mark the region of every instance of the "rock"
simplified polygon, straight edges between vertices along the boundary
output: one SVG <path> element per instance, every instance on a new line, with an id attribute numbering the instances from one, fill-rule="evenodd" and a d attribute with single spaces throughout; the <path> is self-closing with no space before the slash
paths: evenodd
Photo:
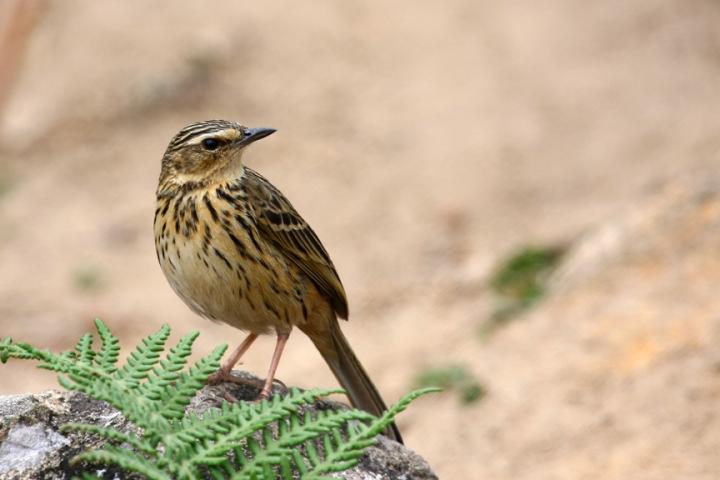
<path id="1" fill-rule="evenodd" d="M 94 400 L 82 394 L 71 392 L 48 391 L 39 394 L 0 396 L 0 479 L 68 479 L 77 472 L 68 466 L 68 462 L 75 455 L 87 449 L 99 446 L 103 443 L 97 438 L 83 434 L 75 434 L 67 435 L 59 432 L 61 426 L 69 422 L 90 423 L 114 427 L 124 430 L 131 428 L 120 412 L 104 402 Z"/>
<path id="2" fill-rule="evenodd" d="M 7 473 L 13 470 L 27 470 L 41 464 L 50 453 L 60 450 L 71 442 L 67 439 L 40 423 L 29 426 L 19 425 L 11 429 L 0 449 L 0 474 Z"/>
<path id="3" fill-rule="evenodd" d="M 72 392 L 47 391 L 39 394 L 0 396 L 0 479 L 69 479 L 80 473 L 69 465 L 69 460 L 82 451 L 101 446 L 103 441 L 94 436 L 76 433 L 60 433 L 60 426 L 72 422 L 111 426 L 124 431 L 133 429 L 120 412 L 106 403 L 92 399 L 83 394 Z M 352 480 L 389 480 L 394 479 L 421 480 L 437 478 L 428 465 L 421 457 L 398 443 L 381 437 L 377 445 L 370 448 L 357 466 L 334 477 Z M 243 372 L 233 372 L 248 384 L 226 382 L 216 386 L 208 386 L 201 390 L 188 407 L 187 411 L 200 414 L 209 408 L 220 405 L 226 399 L 253 400 L 258 392 L 258 379 Z M 119 471 L 107 468 L 97 472 L 104 478 L 113 479 L 133 478 Z M 320 400 L 310 409 L 348 408 L 336 402 Z M 286 388 L 281 385 L 275 385 L 275 393 L 282 393 Z"/>

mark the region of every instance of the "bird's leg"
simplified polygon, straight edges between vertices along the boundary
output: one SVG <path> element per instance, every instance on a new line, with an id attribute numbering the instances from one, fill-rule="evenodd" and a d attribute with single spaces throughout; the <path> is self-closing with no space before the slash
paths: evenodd
<path id="1" fill-rule="evenodd" d="M 233 368 L 238 362 L 242 356 L 246 352 L 256 339 L 258 335 L 254 333 L 249 333 L 243 341 L 233 352 L 229 359 L 223 364 L 219 370 L 208 379 L 209 384 L 214 385 L 222 382 L 223 381 L 239 381 L 230 374 Z M 249 383 L 247 382 L 239 382 L 242 383 Z"/>
<path id="2" fill-rule="evenodd" d="M 274 377 L 284 348 L 289 338 L 289 332 L 285 333 L 277 332 L 277 338 L 274 352 L 266 380 L 258 398 L 260 400 L 269 398 L 272 387 Z"/>

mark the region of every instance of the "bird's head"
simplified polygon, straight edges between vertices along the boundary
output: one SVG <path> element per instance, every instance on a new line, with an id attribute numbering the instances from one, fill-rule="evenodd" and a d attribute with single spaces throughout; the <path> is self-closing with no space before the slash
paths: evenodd
<path id="1" fill-rule="evenodd" d="M 179 131 L 170 142 L 163 157 L 160 179 L 161 184 L 169 182 L 180 184 L 191 182 L 202 183 L 214 177 L 235 177 L 239 175 L 242 168 L 241 156 L 245 148 L 250 144 L 275 132 L 272 128 L 249 128 L 234 122 L 222 120 L 211 120 L 191 124 Z"/>

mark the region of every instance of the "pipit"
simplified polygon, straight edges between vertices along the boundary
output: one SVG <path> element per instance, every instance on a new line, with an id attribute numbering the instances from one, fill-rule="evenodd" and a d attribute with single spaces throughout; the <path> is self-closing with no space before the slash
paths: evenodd
<path id="1" fill-rule="evenodd" d="M 341 331 L 337 318 L 348 319 L 348 306 L 345 291 L 331 259 L 315 233 L 281 192 L 261 175 L 243 164 L 242 157 L 248 145 L 275 132 L 268 128 L 248 128 L 231 121 L 214 120 L 190 124 L 172 138 L 163 157 L 158 189 L 154 225 L 155 243 L 159 263 L 172 288 L 193 311 L 211 320 L 223 322 L 249 333 L 215 375 L 215 381 L 231 380 L 231 370 L 259 335 L 275 333 L 277 338 L 274 353 L 259 397 L 268 398 L 282 351 L 295 325 L 310 338 L 348 395 L 352 405 L 379 416 L 388 408 Z M 403 442 L 395 424 L 385 434 L 398 441 Z"/>

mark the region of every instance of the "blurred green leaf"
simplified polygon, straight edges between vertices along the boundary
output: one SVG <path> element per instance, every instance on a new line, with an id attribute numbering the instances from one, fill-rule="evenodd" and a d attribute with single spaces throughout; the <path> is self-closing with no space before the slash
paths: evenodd
<path id="1" fill-rule="evenodd" d="M 545 281 L 547 277 L 557 265 L 565 251 L 565 247 L 553 246 L 544 247 L 528 247 L 521 249 L 513 254 L 500 264 L 491 278 L 490 285 L 493 291 L 501 295 L 513 298 L 519 301 L 528 302 L 533 301 L 541 297 L 545 291 Z"/>
<path id="2" fill-rule="evenodd" d="M 474 376 L 465 365 L 457 364 L 447 365 L 427 368 L 418 373 L 414 380 L 415 388 L 436 387 L 442 388 L 443 390 L 456 392 L 462 404 L 468 405 L 476 402 L 480 400 L 485 396 L 487 392 L 485 388 Z"/>
<path id="3" fill-rule="evenodd" d="M 486 394 L 486 390 L 484 386 L 477 382 L 470 382 L 462 387 L 461 394 L 461 401 L 465 404 L 471 404 L 476 402 L 482 399 Z"/>
<path id="4" fill-rule="evenodd" d="M 547 282 L 550 276 L 560 262 L 566 250 L 566 246 L 553 245 L 537 247 L 525 247 L 518 250 L 500 263 L 491 277 L 489 283 L 489 287 L 498 297 L 496 306 L 489 320 L 481 327 L 481 334 L 486 335 L 491 333 L 509 321 L 515 318 L 533 306 L 544 297 L 547 291 Z"/>
<path id="5" fill-rule="evenodd" d="M 86 266 L 77 269 L 73 274 L 73 285 L 79 290 L 86 292 L 95 292 L 101 289 L 104 284 L 101 272 L 99 268 L 90 266 Z"/>

